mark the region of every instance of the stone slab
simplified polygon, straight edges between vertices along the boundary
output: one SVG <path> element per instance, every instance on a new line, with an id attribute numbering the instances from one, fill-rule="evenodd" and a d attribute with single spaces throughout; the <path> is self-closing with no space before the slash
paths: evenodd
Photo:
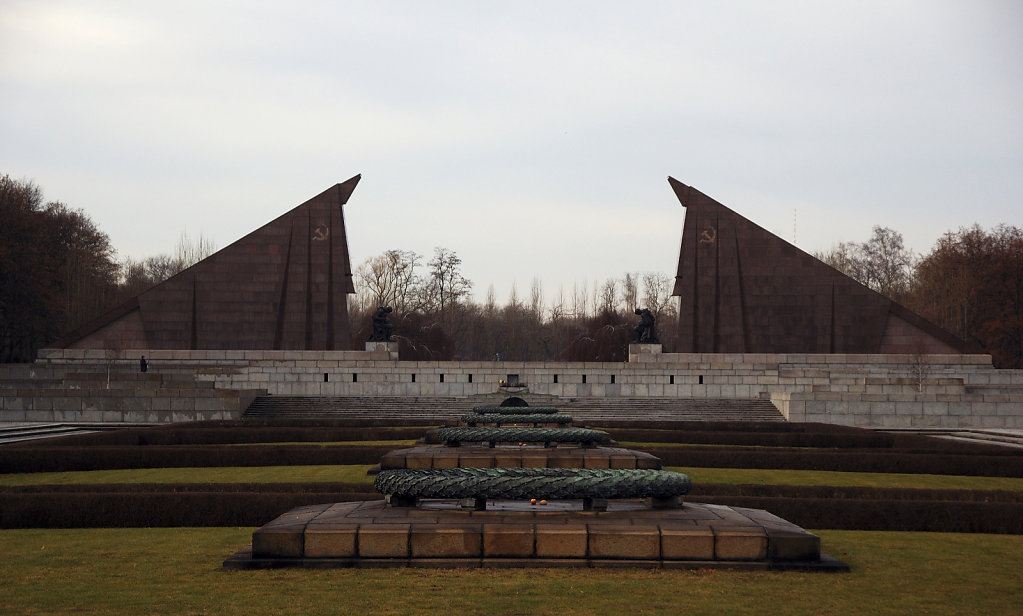
<path id="1" fill-rule="evenodd" d="M 607 511 L 582 511 L 582 501 L 555 501 L 533 504 L 527 501 L 489 501 L 485 512 L 462 509 L 457 500 L 425 500 L 415 507 L 391 507 L 381 500 L 300 507 L 288 512 L 254 532 L 252 545 L 224 562 L 225 569 L 348 567 L 627 567 L 777 569 L 845 571 L 849 568 L 821 553 L 819 537 L 766 511 L 689 502 L 670 509 L 651 509 L 643 499 L 610 500 Z"/>
<path id="2" fill-rule="evenodd" d="M 571 468 L 662 469 L 661 460 L 648 453 L 616 447 L 582 447 L 562 446 L 550 448 L 535 446 L 509 447 L 505 446 L 491 447 L 470 446 L 452 447 L 437 445 L 425 445 L 388 452 L 381 459 L 381 470 L 407 468 L 414 469 L 462 467 L 469 468 L 535 467 L 544 468 Z"/>

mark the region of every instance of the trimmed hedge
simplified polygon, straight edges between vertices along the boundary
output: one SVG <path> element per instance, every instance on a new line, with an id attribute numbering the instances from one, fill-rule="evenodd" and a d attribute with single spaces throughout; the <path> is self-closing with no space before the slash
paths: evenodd
<path id="1" fill-rule="evenodd" d="M 60 472 L 117 469 L 195 467 L 321 465 L 376 464 L 384 454 L 396 448 L 388 445 L 329 446 L 283 445 L 257 446 L 215 446 L 210 446 L 62 447 L 0 448 L 0 473 Z"/>
<path id="2" fill-rule="evenodd" d="M 906 453 L 870 450 L 787 450 L 777 451 L 722 447 L 650 447 L 643 450 L 660 458 L 665 466 L 679 466 L 717 468 L 746 468 L 891 473 L 956 475 L 1004 477 L 1023 477 L 1023 456 L 1000 456 L 957 454 Z"/>
<path id="3" fill-rule="evenodd" d="M 230 446 L 128 446 L 0 448 L 0 473 L 22 473 L 144 468 L 374 464 L 395 447 L 386 445 L 320 446 L 308 445 Z M 916 473 L 950 475 L 1023 477 L 1023 456 L 1001 456 L 916 453 L 864 450 L 769 450 L 723 447 L 680 448 L 676 447 L 650 447 L 643 450 L 660 458 L 664 465 L 717 468 L 761 468 L 893 473 Z"/>
<path id="4" fill-rule="evenodd" d="M 810 498 L 819 499 L 876 500 L 890 501 L 901 500 L 959 501 L 983 503 L 997 502 L 1010 503 L 1023 503 L 1023 492 L 1004 490 L 978 490 L 887 488 L 851 486 L 809 486 L 742 484 L 696 484 L 693 491 L 702 495 L 718 497 L 742 496 L 751 497 Z"/>
<path id="5" fill-rule="evenodd" d="M 334 419 L 309 421 L 253 420 L 181 424 L 79 435 L 0 446 L 0 473 L 178 467 L 376 464 L 392 445 L 228 445 L 236 443 L 307 442 L 415 439 L 438 421 L 402 420 L 402 426 L 389 427 L 395 420 Z M 1023 453 L 992 445 L 954 442 L 913 434 L 885 434 L 863 429 L 823 424 L 649 421 L 603 422 L 616 439 L 646 442 L 707 444 L 711 446 L 643 448 L 670 466 L 791 469 L 1023 477 Z M 153 484 L 0 486 L 0 528 L 49 528 L 152 526 L 258 526 L 295 507 L 317 503 L 380 499 L 367 483 L 225 484 Z M 1023 533 L 1023 491 L 926 490 L 854 487 L 699 484 L 686 500 L 764 509 L 807 528 L 965 532 Z"/>
<path id="6" fill-rule="evenodd" d="M 709 421 L 665 419 L 651 420 L 638 418 L 636 419 L 619 419 L 599 420 L 601 427 L 612 430 L 625 429 L 649 429 L 679 431 L 741 432 L 786 433 L 823 433 L 828 434 L 851 433 L 861 433 L 868 430 L 855 427 L 831 424 L 809 422 L 797 423 L 782 421 L 756 422 L 744 421 Z M 563 411 L 571 415 L 571 410 Z"/>
<path id="7" fill-rule="evenodd" d="M 380 499 L 380 494 L 353 492 L 192 492 L 187 491 L 137 492 L 75 492 L 3 493 L 0 497 L 0 528 L 17 528 L 152 527 L 157 526 L 259 526 L 295 507 L 323 503 Z M 685 500 L 766 510 L 805 528 L 860 530 L 881 530 L 1023 534 L 1023 503 L 1004 502 L 984 503 L 967 501 L 841 499 L 756 496 L 719 496 L 693 493 Z"/>
<path id="8" fill-rule="evenodd" d="M 86 447 L 111 446 L 197 445 L 234 444 L 288 442 L 328 442 L 351 441 L 400 440 L 418 439 L 426 432 L 426 427 L 327 427 L 323 428 L 301 427 L 179 427 L 169 428 L 134 428 L 50 438 L 46 440 L 46 446 Z M 10 448 L 32 448 L 40 446 L 28 440 L 10 444 Z"/>
<path id="9" fill-rule="evenodd" d="M 979 503 L 975 502 L 915 500 L 897 501 L 846 499 L 839 500 L 806 498 L 733 496 L 722 497 L 691 495 L 686 500 L 732 506 L 762 509 L 805 528 L 818 529 L 906 531 L 1023 534 L 1023 503 Z"/>
<path id="10" fill-rule="evenodd" d="M 159 483 L 137 484 L 69 484 L 9 486 L 0 486 L 0 499 L 7 493 L 87 493 L 182 492 L 229 493 L 233 492 L 298 493 L 375 494 L 371 478 L 364 483 L 328 482 L 286 483 Z"/>
<path id="11" fill-rule="evenodd" d="M 1003 490 L 983 490 L 933 489 L 821 486 L 766 485 L 758 484 L 702 484 L 696 484 L 694 492 L 707 497 L 728 497 L 732 496 L 867 500 L 912 500 L 1023 503 L 1023 492 Z M 0 497 L 7 493 L 39 493 L 186 492 L 214 492 L 219 493 L 242 492 L 293 493 L 374 493 L 373 481 L 356 483 L 334 482 L 282 483 L 205 483 L 89 484 L 0 486 Z"/>
<path id="12" fill-rule="evenodd" d="M 219 445 L 199 446 L 179 445 L 63 447 L 37 445 L 33 447 L 0 447 L 0 473 L 21 473 L 143 468 L 376 464 L 383 455 L 396 448 L 388 445 L 267 445 L 239 446 Z M 664 465 L 715 468 L 751 468 L 982 476 L 1005 477 L 1023 477 L 1023 455 L 980 455 L 859 449 L 855 450 L 769 449 L 707 446 L 703 447 L 648 447 L 643 450 L 661 459 Z"/>
<path id="13" fill-rule="evenodd" d="M 1019 451 L 999 445 L 946 440 L 926 436 L 879 433 L 865 430 L 858 432 L 775 432 L 733 431 L 725 432 L 693 430 L 614 429 L 601 427 L 611 432 L 617 441 L 665 443 L 730 445 L 737 446 L 862 449 L 897 450 L 902 453 L 918 452 L 923 453 L 963 453 L 1005 456 L 1020 456 Z"/>
<path id="14" fill-rule="evenodd" d="M 0 528 L 76 528 L 99 527 L 261 526 L 296 506 L 357 500 L 379 500 L 381 495 L 374 493 L 302 492 L 273 493 L 269 492 L 93 492 L 7 494 L 0 495 Z"/>

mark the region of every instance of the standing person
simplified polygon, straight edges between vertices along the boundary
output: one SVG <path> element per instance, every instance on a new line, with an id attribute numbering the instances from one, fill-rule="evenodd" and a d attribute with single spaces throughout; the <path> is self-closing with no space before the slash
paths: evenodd
<path id="1" fill-rule="evenodd" d="M 140 372 L 145 374 L 148 370 L 148 363 L 144 355 L 142 355 L 140 361 Z"/>

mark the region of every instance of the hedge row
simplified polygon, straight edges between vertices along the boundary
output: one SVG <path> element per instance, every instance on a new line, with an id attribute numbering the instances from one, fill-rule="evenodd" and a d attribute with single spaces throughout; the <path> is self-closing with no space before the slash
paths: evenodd
<path id="1" fill-rule="evenodd" d="M 368 477 L 365 483 L 330 482 L 292 483 L 154 483 L 128 484 L 46 484 L 15 486 L 0 486 L 0 499 L 6 494 L 63 493 L 94 493 L 197 492 L 229 493 L 234 492 L 275 493 L 304 493 L 363 494 L 374 493 L 372 478 Z"/>
<path id="2" fill-rule="evenodd" d="M 679 466 L 717 468 L 743 468 L 891 473 L 926 474 L 1007 477 L 1023 477 L 1023 456 L 997 456 L 985 455 L 910 453 L 864 450 L 855 451 L 841 450 L 761 450 L 750 448 L 709 447 L 650 447 L 643 450 L 660 458 L 665 466 Z"/>
<path id="3" fill-rule="evenodd" d="M 819 424 L 695 422 L 671 422 L 671 428 L 632 427 L 601 425 L 595 427 L 609 431 L 619 441 L 731 445 L 743 446 L 898 450 L 902 452 L 963 453 L 1010 456 L 1019 456 L 1019 451 L 992 444 L 955 441 L 914 434 L 892 434 L 857 428 Z M 196 445 L 287 442 L 322 442 L 417 439 L 423 435 L 428 426 L 359 426 L 350 420 L 346 426 L 265 425 L 261 423 L 219 422 L 203 422 L 146 428 L 128 429 L 52 438 L 45 443 L 50 446 L 117 446 Z M 12 448 L 33 448 L 39 445 L 29 441 L 7 445 Z"/>
<path id="4" fill-rule="evenodd" d="M 45 446 L 73 446 L 82 447 L 115 446 L 195 445 L 237 444 L 246 443 L 368 441 L 418 439 L 427 431 L 427 427 L 244 427 L 227 426 L 197 427 L 192 423 L 186 426 L 169 428 L 135 428 L 51 438 L 46 441 Z M 30 441 L 9 444 L 10 448 L 33 448 L 41 445 Z"/>
<path id="5" fill-rule="evenodd" d="M 102 493 L 96 492 L 52 493 L 4 493 L 0 499 L 0 528 L 156 527 L 179 526 L 260 526 L 295 507 L 320 503 L 380 499 L 376 494 L 324 492 L 118 492 Z M 1000 533 L 1023 534 L 1023 504 L 918 500 L 890 501 L 855 499 L 840 500 L 809 498 L 693 495 L 687 500 L 766 510 L 805 528 L 824 529 Z"/>
<path id="6" fill-rule="evenodd" d="M 905 500 L 1019 503 L 1023 503 L 1023 492 L 1003 490 L 976 490 L 819 486 L 764 485 L 756 484 L 700 484 L 695 485 L 694 492 L 702 497 L 761 497 L 901 501 Z M 368 476 L 366 482 L 355 483 L 337 482 L 293 483 L 232 483 L 202 484 L 190 483 L 138 484 L 91 484 L 0 486 L 0 498 L 6 494 L 62 493 L 92 493 L 203 492 L 229 493 L 238 492 L 269 493 L 306 493 L 365 494 L 374 492 L 372 480 Z"/>
<path id="7" fill-rule="evenodd" d="M 926 501 L 955 501 L 985 503 L 1023 503 L 1023 492 L 1004 490 L 917 489 L 913 488 L 890 488 L 847 486 L 808 486 L 786 485 L 736 484 L 700 484 L 694 485 L 693 492 L 704 496 L 723 497 L 741 496 L 746 497 L 801 498 L 842 500 L 870 500 L 893 501 L 919 500 Z"/>
<path id="8" fill-rule="evenodd" d="M 745 446 L 817 448 L 868 449 L 897 450 L 903 453 L 913 452 L 930 453 L 963 453 L 1010 456 L 1020 456 L 1019 450 L 992 444 L 963 442 L 918 435 L 880 433 L 871 431 L 830 433 L 733 431 L 727 432 L 688 430 L 663 430 L 619 428 L 615 429 L 600 427 L 612 434 L 616 440 L 624 441 L 660 443 L 705 444 Z"/>
<path id="9" fill-rule="evenodd" d="M 97 527 L 260 526 L 295 507 L 321 503 L 381 499 L 377 493 L 291 492 L 276 493 L 266 492 L 106 492 L 50 493 L 6 493 L 0 496 L 0 528 L 78 528 Z"/>
<path id="10" fill-rule="evenodd" d="M 824 423 L 775 421 L 758 422 L 748 421 L 714 421 L 663 419 L 652 420 L 639 418 L 631 419 L 599 419 L 600 426 L 610 429 L 644 429 L 693 431 L 735 432 L 794 433 L 818 433 L 835 434 L 864 432 L 863 428 Z M 571 414 L 570 409 L 563 412 Z"/>
<path id="11" fill-rule="evenodd" d="M 771 513 L 805 528 L 819 529 L 978 533 L 1023 534 L 1023 503 L 986 503 L 955 501 L 908 500 L 902 501 L 862 500 L 858 499 L 842 500 L 780 497 L 726 496 L 720 497 L 692 495 L 691 501 L 767 510 Z"/>
<path id="12" fill-rule="evenodd" d="M 242 446 L 213 445 L 209 446 L 85 447 L 59 447 L 37 446 L 33 448 L 0 448 L 0 473 L 13 473 L 83 471 L 116 469 L 195 467 L 327 465 L 376 464 L 384 454 L 396 448 L 388 445 L 326 446 L 286 445 Z"/>
<path id="13" fill-rule="evenodd" d="M 0 448 L 0 473 L 17 473 L 146 468 L 193 467 L 376 464 L 383 455 L 396 448 L 388 445 L 347 445 L 331 446 L 297 445 L 123 446 L 63 447 L 38 445 L 34 447 Z M 885 450 L 780 450 L 710 446 L 706 447 L 648 447 L 645 451 L 661 459 L 665 466 L 780 469 L 984 476 L 1023 477 L 1023 456 L 1002 456 L 932 453 L 904 453 Z"/>

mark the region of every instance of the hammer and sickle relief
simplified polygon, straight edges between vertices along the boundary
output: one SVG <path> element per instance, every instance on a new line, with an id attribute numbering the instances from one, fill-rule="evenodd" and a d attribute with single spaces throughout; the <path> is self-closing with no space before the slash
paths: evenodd
<path id="1" fill-rule="evenodd" d="M 700 235 L 699 243 L 703 244 L 704 243 L 713 244 L 716 240 L 716 229 L 711 226 L 702 231 Z"/>
<path id="2" fill-rule="evenodd" d="M 313 231 L 312 238 L 313 241 L 325 241 L 329 236 L 329 228 L 324 224 L 318 224 Z"/>

